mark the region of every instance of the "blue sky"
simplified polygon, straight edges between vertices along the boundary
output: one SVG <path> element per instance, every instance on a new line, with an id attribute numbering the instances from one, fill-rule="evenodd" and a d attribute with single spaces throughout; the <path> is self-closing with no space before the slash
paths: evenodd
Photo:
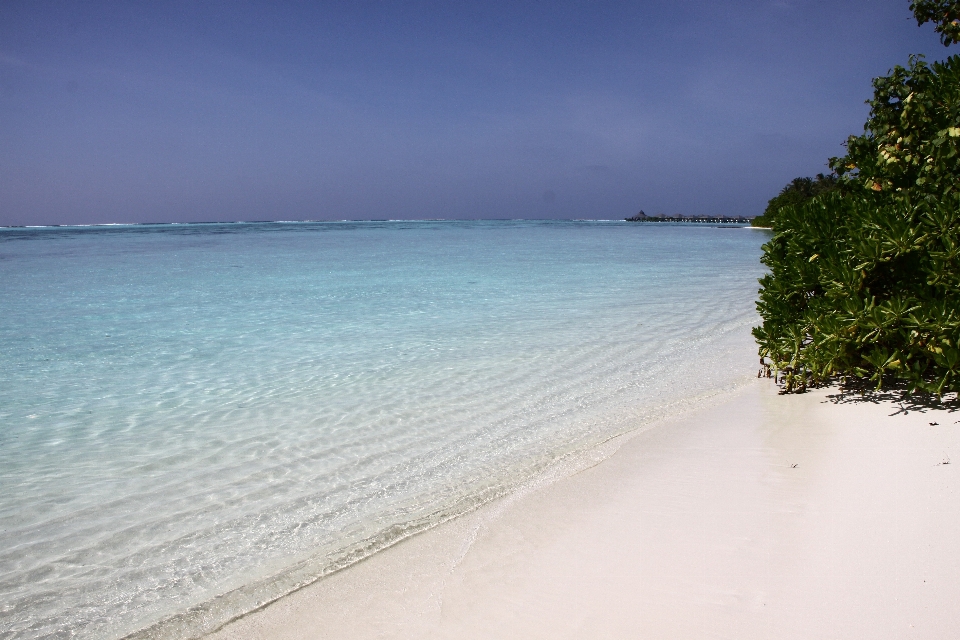
<path id="1" fill-rule="evenodd" d="M 57 2 L 4 0 L 0 5 L 0 225 L 163 221 L 428 218 L 621 218 L 635 213 L 756 215 L 791 178 L 825 171 L 827 157 L 842 154 L 845 137 L 862 131 L 871 79 L 918 52 L 938 60 L 948 55 L 929 25 L 918 29 L 904 0 L 843 1 L 496 2 Z"/>

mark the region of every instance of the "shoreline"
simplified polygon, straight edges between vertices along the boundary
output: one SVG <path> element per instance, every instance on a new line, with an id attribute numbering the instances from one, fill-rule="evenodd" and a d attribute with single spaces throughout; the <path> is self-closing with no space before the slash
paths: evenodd
<path id="1" fill-rule="evenodd" d="M 819 389 L 797 396 L 779 396 L 771 382 L 759 380 L 727 398 L 648 426 L 623 440 L 612 454 L 576 473 L 506 497 L 416 535 L 230 623 L 206 638 L 525 638 L 650 636 L 655 637 L 950 637 L 960 623 L 960 552 L 952 540 L 959 524 L 957 464 L 949 464 L 950 453 L 960 452 L 960 416 L 942 409 L 901 408 L 892 401 L 837 401 L 835 389 Z"/>
<path id="2" fill-rule="evenodd" d="M 123 636 L 124 640 L 135 640 L 157 638 L 207 638 L 296 594 L 373 558 L 407 541 L 488 509 L 495 511 L 559 481 L 578 474 L 602 462 L 616 453 L 623 444 L 649 429 L 702 411 L 740 393 L 753 382 L 752 377 L 744 376 L 738 381 L 659 406 L 645 414 L 634 415 L 631 429 L 609 434 L 606 438 L 586 447 L 571 450 L 543 467 L 524 474 L 523 479 L 498 486 L 488 498 L 478 494 L 465 497 L 463 502 L 473 504 L 465 508 L 454 507 L 446 514 L 434 513 L 424 517 L 422 522 L 406 523 L 407 531 L 386 544 L 378 544 L 375 539 L 365 540 L 334 555 L 333 566 L 316 566 L 315 559 L 301 562 L 282 572 L 246 585 Z M 248 608 L 242 613 L 224 619 L 224 611 L 237 607 L 238 601 L 244 601 Z M 286 585 L 281 596 L 270 593 L 280 582 Z"/>

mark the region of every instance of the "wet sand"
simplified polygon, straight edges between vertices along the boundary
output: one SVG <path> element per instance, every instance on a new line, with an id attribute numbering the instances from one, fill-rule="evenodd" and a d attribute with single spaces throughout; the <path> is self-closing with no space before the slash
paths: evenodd
<path id="1" fill-rule="evenodd" d="M 515 638 L 956 638 L 960 626 L 960 413 L 882 402 L 837 401 L 837 389 L 815 390 L 799 396 L 779 396 L 770 380 L 759 380 L 734 396 L 649 428 L 623 441 L 617 452 L 586 470 L 499 501 L 405 541 L 234 622 L 210 637 L 218 639 Z"/>

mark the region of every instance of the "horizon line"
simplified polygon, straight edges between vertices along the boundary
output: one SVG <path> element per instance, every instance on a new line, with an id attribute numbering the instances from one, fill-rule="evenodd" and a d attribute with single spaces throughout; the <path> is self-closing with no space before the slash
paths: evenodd
<path id="1" fill-rule="evenodd" d="M 332 224 L 378 222 L 471 222 L 519 222 L 526 221 L 549 222 L 625 222 L 628 218 L 458 218 L 427 218 L 393 219 L 371 218 L 362 219 L 317 220 L 313 219 L 295 220 L 244 220 L 222 221 L 156 222 L 125 222 L 25 225 L 0 225 L 0 229 L 32 229 L 110 227 L 150 226 L 222 225 L 239 224 Z M 750 218 L 750 216 L 692 216 L 683 216 L 685 218 Z M 668 218 L 681 216 L 648 216 L 652 218 L 662 217 Z"/>

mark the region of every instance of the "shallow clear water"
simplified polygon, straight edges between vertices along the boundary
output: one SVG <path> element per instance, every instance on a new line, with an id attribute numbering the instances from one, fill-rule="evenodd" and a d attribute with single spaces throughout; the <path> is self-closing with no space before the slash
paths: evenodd
<path id="1" fill-rule="evenodd" d="M 194 635 L 411 533 L 501 494 L 557 460 L 755 375 L 752 326 L 762 232 L 687 225 L 519 221 L 189 225 L 0 230 L 0 638 L 117 638 L 139 631 L 147 638 Z"/>

